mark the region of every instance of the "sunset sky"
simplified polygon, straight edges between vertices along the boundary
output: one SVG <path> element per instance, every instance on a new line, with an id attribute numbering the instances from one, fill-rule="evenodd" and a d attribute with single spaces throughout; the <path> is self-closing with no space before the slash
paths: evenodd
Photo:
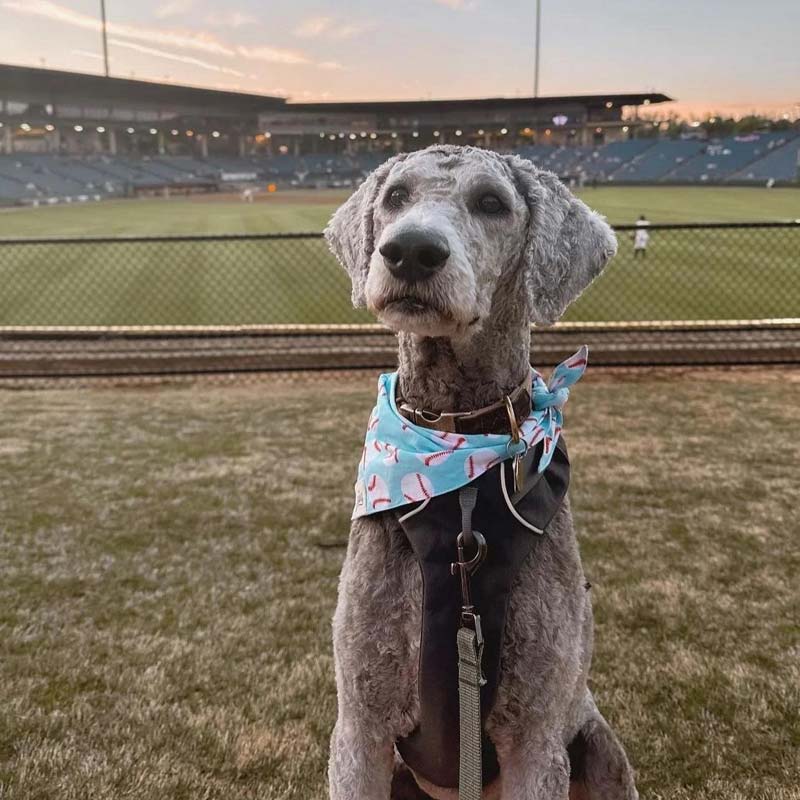
<path id="1" fill-rule="evenodd" d="M 230 0 L 224 3 L 207 0 L 107 0 L 111 70 L 114 75 L 290 96 L 293 100 L 397 99 L 531 95 L 533 84 L 534 4 L 533 0 L 401 0 L 393 2 L 285 0 Z M 800 115 L 800 1 L 768 0 L 758 3 L 735 0 L 605 0 L 543 0 L 540 95 L 658 90 L 677 98 L 673 108 L 683 114 L 768 112 Z M 0 0 L 0 62 L 91 72 L 102 71 L 98 0 Z"/>

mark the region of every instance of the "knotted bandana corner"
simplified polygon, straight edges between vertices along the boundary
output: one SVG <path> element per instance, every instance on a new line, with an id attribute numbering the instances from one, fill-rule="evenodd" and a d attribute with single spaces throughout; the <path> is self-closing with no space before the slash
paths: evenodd
<path id="1" fill-rule="evenodd" d="M 503 434 L 462 434 L 437 431 L 415 425 L 401 415 L 396 406 L 397 372 L 383 374 L 379 377 L 377 403 L 370 416 L 356 483 L 353 519 L 382 511 L 425 500 L 460 488 L 515 454 L 510 436 Z M 549 464 L 563 426 L 563 408 L 569 396 L 569 388 L 581 378 L 587 366 L 588 348 L 584 345 L 575 354 L 558 365 L 547 382 L 536 370 L 532 370 L 532 411 L 520 427 L 520 436 L 526 449 L 544 443 L 537 471 L 543 472 Z"/>

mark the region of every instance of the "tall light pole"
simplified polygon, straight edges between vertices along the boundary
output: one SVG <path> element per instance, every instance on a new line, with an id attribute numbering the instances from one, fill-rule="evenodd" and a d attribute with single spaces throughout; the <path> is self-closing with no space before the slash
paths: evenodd
<path id="1" fill-rule="evenodd" d="M 103 53 L 105 73 L 105 77 L 109 77 L 109 64 L 107 38 L 107 28 L 105 4 L 105 0 L 100 0 L 102 25 L 102 33 Z"/>
<path id="2" fill-rule="evenodd" d="M 535 42 L 535 63 L 534 86 L 534 97 L 539 97 L 539 82 L 540 60 L 540 44 L 541 40 L 540 36 L 541 28 L 541 0 L 536 0 L 536 19 Z"/>

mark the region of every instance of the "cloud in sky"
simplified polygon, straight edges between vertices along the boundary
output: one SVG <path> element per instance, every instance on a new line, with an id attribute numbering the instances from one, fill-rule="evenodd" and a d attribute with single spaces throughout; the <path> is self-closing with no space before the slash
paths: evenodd
<path id="1" fill-rule="evenodd" d="M 361 34 L 374 27 L 374 23 L 365 21 L 359 22 L 343 22 L 332 16 L 319 15 L 305 18 L 294 30 L 294 34 L 301 38 L 326 38 L 336 40 L 348 39 Z"/>
<path id="2" fill-rule="evenodd" d="M 235 49 L 225 44 L 209 34 L 184 32 L 121 24 L 110 21 L 107 26 L 108 32 L 125 38 L 172 46 L 184 49 L 192 49 L 212 54 L 230 56 L 236 55 Z M 59 5 L 48 0 L 3 0 L 2 5 L 6 9 L 30 16 L 37 16 L 88 30 L 100 31 L 101 25 L 98 19 Z"/>
<path id="3" fill-rule="evenodd" d="M 454 10 L 458 10 L 465 9 L 468 5 L 467 0 L 434 0 L 437 4 L 442 5 Z"/>
<path id="4" fill-rule="evenodd" d="M 311 59 L 302 52 L 285 49 L 266 46 L 249 47 L 245 46 L 237 46 L 236 51 L 239 55 L 245 58 L 264 61 L 271 63 L 277 63 L 291 65 L 308 65 L 313 63 Z"/>
<path id="5" fill-rule="evenodd" d="M 220 27 L 240 28 L 246 25 L 258 24 L 259 20 L 252 15 L 237 11 L 228 11 L 226 12 L 213 12 L 207 15 L 204 19 L 205 23 L 213 26 Z"/>
<path id="6" fill-rule="evenodd" d="M 147 47 L 155 44 L 172 47 L 181 50 L 193 50 L 214 55 L 294 66 L 300 65 L 317 66 L 326 70 L 342 68 L 336 62 L 324 61 L 319 64 L 303 52 L 291 49 L 262 45 L 254 47 L 232 44 L 210 33 L 199 33 L 122 24 L 111 21 L 107 24 L 108 33 L 122 39 L 145 42 Z M 30 16 L 38 16 L 87 30 L 100 31 L 101 25 L 98 19 L 59 5 L 49 0 L 1 0 L 0 5 L 5 9 Z M 230 71 L 224 67 L 218 67 L 217 71 L 240 75 L 236 70 Z M 196 65 L 211 69 L 214 65 L 198 61 Z M 245 15 L 235 18 L 225 15 L 227 19 L 235 21 L 243 19 Z M 180 60 L 185 57 L 173 55 L 173 60 Z M 170 55 L 161 51 L 163 57 Z"/>
<path id="7" fill-rule="evenodd" d="M 155 16 L 159 19 L 164 19 L 185 14 L 189 12 L 193 6 L 193 0 L 170 0 L 163 4 L 155 10 Z"/>
<path id="8" fill-rule="evenodd" d="M 112 46 L 126 48 L 144 54 L 160 58 L 182 63 L 223 74 L 239 77 L 248 77 L 245 73 L 235 69 L 218 65 L 190 56 L 179 55 L 136 43 L 126 41 L 110 37 L 109 42 Z"/>

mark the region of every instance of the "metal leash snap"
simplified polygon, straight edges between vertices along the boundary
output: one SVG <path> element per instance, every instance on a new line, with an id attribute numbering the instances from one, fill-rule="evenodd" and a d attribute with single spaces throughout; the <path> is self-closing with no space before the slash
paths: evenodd
<path id="1" fill-rule="evenodd" d="M 472 528 L 472 516 L 477 500 L 477 489 L 473 487 L 465 487 L 458 493 L 462 514 L 462 530 L 458 535 L 456 540 L 458 561 L 451 563 L 451 574 L 459 576 L 462 596 L 461 619 L 461 628 L 472 631 L 472 640 L 478 672 L 477 678 L 479 687 L 485 685 L 486 681 L 482 671 L 481 665 L 484 642 L 481 625 L 481 619 L 472 602 L 470 583 L 470 578 L 479 568 L 486 557 L 488 550 L 486 539 L 480 532 Z M 466 553 L 467 547 L 475 544 L 475 554 L 468 558 Z"/>

